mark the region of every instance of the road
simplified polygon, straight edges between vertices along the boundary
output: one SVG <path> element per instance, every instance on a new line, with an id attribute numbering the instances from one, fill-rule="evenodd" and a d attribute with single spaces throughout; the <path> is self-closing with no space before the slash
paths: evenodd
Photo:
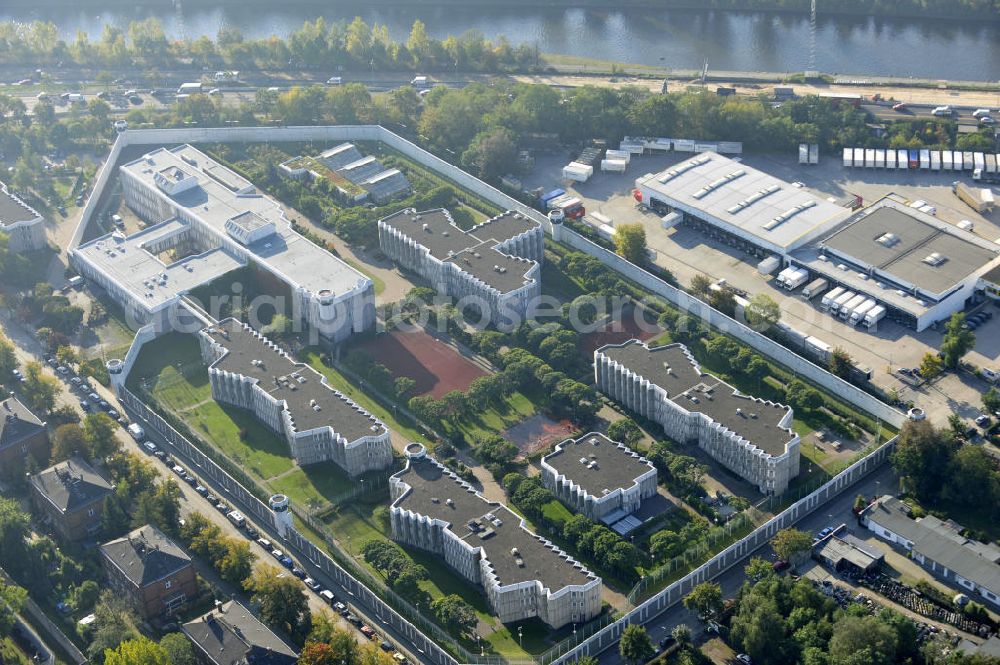
<path id="1" fill-rule="evenodd" d="M 839 496 L 833 501 L 800 521 L 795 527 L 814 533 L 827 526 L 835 526 L 842 523 L 855 524 L 855 519 L 852 510 L 855 497 L 859 493 L 868 496 L 878 493 L 891 492 L 896 489 L 896 479 L 890 467 L 886 465 Z M 705 626 L 696 615 L 678 603 L 644 625 L 655 644 L 671 633 L 674 627 L 680 624 L 686 624 L 693 630 L 695 640 L 705 634 Z M 722 588 L 723 597 L 730 598 L 735 596 L 744 582 L 743 569 L 753 555 L 770 560 L 772 553 L 769 546 L 764 546 L 750 554 L 715 580 Z M 600 665 L 628 665 L 618 652 L 617 644 L 599 654 Z"/>

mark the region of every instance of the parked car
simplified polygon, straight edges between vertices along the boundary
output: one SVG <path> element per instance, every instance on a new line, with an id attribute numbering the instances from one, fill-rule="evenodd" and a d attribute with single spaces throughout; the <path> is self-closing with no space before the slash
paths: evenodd
<path id="1" fill-rule="evenodd" d="M 89 413 L 92 407 L 91 407 L 90 403 L 84 400 L 80 400 L 79 404 L 82 410 Z"/>
<path id="2" fill-rule="evenodd" d="M 73 385 L 78 386 L 83 383 L 82 382 L 82 378 L 78 376 L 75 376 L 70 379 L 70 381 Z"/>
<path id="3" fill-rule="evenodd" d="M 752 665 L 752 660 L 748 654 L 741 653 L 736 656 L 736 661 L 742 665 Z"/>
<path id="4" fill-rule="evenodd" d="M 199 494 L 203 496 L 206 496 L 208 492 L 207 488 L 206 488 L 200 484 L 195 487 L 195 491 Z"/>
<path id="5" fill-rule="evenodd" d="M 676 644 L 676 639 L 671 635 L 667 636 L 659 641 L 659 650 L 664 651 Z"/>
<path id="6" fill-rule="evenodd" d="M 774 561 L 772 567 L 775 572 L 779 572 L 788 568 L 791 564 L 786 560 L 781 559 Z"/>
<path id="7" fill-rule="evenodd" d="M 285 555 L 278 559 L 282 565 L 290 570 L 294 568 L 294 562 L 289 556 Z"/>
<path id="8" fill-rule="evenodd" d="M 369 626 L 367 624 L 363 624 L 360 628 L 360 632 L 370 639 L 376 639 L 377 635 L 373 629 Z"/>
<path id="9" fill-rule="evenodd" d="M 306 572 L 294 565 L 291 568 L 292 575 L 300 579 L 305 580 L 306 578 Z"/>
<path id="10" fill-rule="evenodd" d="M 892 105 L 892 110 L 899 112 L 901 112 L 907 110 L 907 106 L 904 102 L 900 102 Z"/>
<path id="11" fill-rule="evenodd" d="M 219 501 L 215 506 L 218 511 L 225 514 L 229 512 L 230 508 L 225 502 Z"/>
<path id="12" fill-rule="evenodd" d="M 56 370 L 59 374 L 66 375 L 68 374 L 70 370 L 65 366 L 61 365 L 60 365 L 56 367 Z"/>
<path id="13" fill-rule="evenodd" d="M 303 581 L 306 586 L 311 590 L 318 593 L 322 589 L 321 585 L 310 577 L 306 577 Z M 294 575 L 294 569 L 293 572 Z"/>
<path id="14" fill-rule="evenodd" d="M 284 554 L 281 550 L 274 548 L 276 549 L 272 549 L 270 553 L 274 559 L 279 560 L 284 556 Z"/>
<path id="15" fill-rule="evenodd" d="M 218 501 L 217 497 L 213 494 L 209 492 L 205 495 L 206 500 L 210 503 L 210 504 L 215 505 Z"/>
<path id="16" fill-rule="evenodd" d="M 324 599 L 328 604 L 332 605 L 336 602 L 336 597 L 331 590 L 323 590 L 319 592 L 320 597 Z"/>
<path id="17" fill-rule="evenodd" d="M 251 539 L 255 539 L 258 537 L 259 533 L 256 528 L 247 523 L 245 527 L 245 532 L 247 537 Z"/>
<path id="18" fill-rule="evenodd" d="M 192 486 L 197 485 L 197 478 L 190 474 L 186 474 L 183 478 L 185 482 Z"/>
<path id="19" fill-rule="evenodd" d="M 186 474 L 185 470 L 182 466 L 178 465 L 174 465 L 172 468 L 172 471 L 179 476 L 183 476 L 182 477 Z"/>
<path id="20" fill-rule="evenodd" d="M 257 543 L 266 550 L 269 551 L 271 550 L 271 543 L 267 538 L 261 537 L 256 540 Z"/>
<path id="21" fill-rule="evenodd" d="M 981 428 L 985 428 L 989 426 L 990 422 L 990 417 L 984 414 L 975 418 L 975 424 Z"/>
<path id="22" fill-rule="evenodd" d="M 817 535 L 817 539 L 822 539 L 830 535 L 834 530 L 830 527 L 824 527 Z"/>
<path id="23" fill-rule="evenodd" d="M 395 649 L 391 642 L 386 640 L 382 640 L 380 644 L 381 649 L 386 652 L 391 652 L 395 651 Z"/>

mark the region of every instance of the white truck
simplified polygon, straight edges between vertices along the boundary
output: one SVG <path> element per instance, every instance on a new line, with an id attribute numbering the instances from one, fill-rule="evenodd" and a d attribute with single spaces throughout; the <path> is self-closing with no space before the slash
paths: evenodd
<path id="1" fill-rule="evenodd" d="M 925 149 L 919 151 L 919 159 L 920 169 L 924 170 L 928 170 L 931 168 L 931 164 L 930 151 Z"/>
<path id="2" fill-rule="evenodd" d="M 416 88 L 425 88 L 429 87 L 429 80 L 427 76 L 422 75 L 418 75 L 411 80 L 410 85 Z"/>
<path id="3" fill-rule="evenodd" d="M 992 192 L 984 189 L 982 190 L 971 188 L 961 182 L 957 181 L 952 184 L 952 189 L 956 196 L 976 211 L 982 214 L 990 211 L 993 206 L 993 199 Z"/>
<path id="4" fill-rule="evenodd" d="M 894 149 L 890 149 L 886 151 L 886 163 L 885 165 L 887 169 L 897 169 L 897 151 Z"/>
<path id="5" fill-rule="evenodd" d="M 880 320 L 886 316 L 887 312 L 886 307 L 882 305 L 876 305 L 876 306 L 868 310 L 864 317 L 863 323 L 866 327 L 871 328 L 877 324 Z"/>
<path id="6" fill-rule="evenodd" d="M 140 442 L 145 439 L 145 433 L 143 428 L 139 424 L 135 423 L 131 423 L 127 428 L 127 431 L 129 434 L 135 441 Z"/>
<path id="7" fill-rule="evenodd" d="M 953 169 L 953 164 L 952 153 L 949 149 L 942 152 L 943 169 L 949 171 Z"/>
<path id="8" fill-rule="evenodd" d="M 843 148 L 843 167 L 849 167 L 853 166 L 853 150 L 850 148 Z"/>
<path id="9" fill-rule="evenodd" d="M 188 95 L 200 93 L 203 91 L 203 84 L 200 82 L 190 82 L 188 83 L 182 83 L 177 91 L 177 95 Z"/>
<path id="10" fill-rule="evenodd" d="M 843 320 L 848 320 L 852 312 L 868 299 L 865 295 L 858 294 L 838 307 L 838 317 Z"/>
<path id="11" fill-rule="evenodd" d="M 866 299 L 862 304 L 857 307 L 850 313 L 849 320 L 852 326 L 856 326 L 863 321 L 864 317 L 870 309 L 871 309 L 878 303 L 873 299 Z"/>
<path id="12" fill-rule="evenodd" d="M 784 288 L 789 291 L 794 290 L 806 283 L 809 278 L 809 272 L 805 269 L 797 269 L 793 274 L 786 278 L 784 284 Z"/>
<path id="13" fill-rule="evenodd" d="M 824 295 L 821 301 L 821 308 L 825 310 L 830 309 L 832 305 L 846 290 L 842 287 L 836 287 Z"/>
<path id="14" fill-rule="evenodd" d="M 930 151 L 930 169 L 936 171 L 941 170 L 941 151 Z"/>
<path id="15" fill-rule="evenodd" d="M 821 277 L 814 280 L 805 286 L 800 294 L 805 298 L 811 300 L 825 291 L 828 285 L 828 281 L 824 278 Z"/>
<path id="16" fill-rule="evenodd" d="M 799 159 L 798 163 L 801 165 L 804 164 L 809 164 L 809 147 L 807 143 L 799 144 Z"/>
<path id="17" fill-rule="evenodd" d="M 904 170 L 909 168 L 908 161 L 908 154 L 907 150 L 903 149 L 897 149 L 897 169 L 904 169 Z"/>
<path id="18" fill-rule="evenodd" d="M 856 292 L 851 291 L 845 291 L 832 302 L 830 308 L 831 315 L 837 315 L 841 308 L 857 296 Z"/>

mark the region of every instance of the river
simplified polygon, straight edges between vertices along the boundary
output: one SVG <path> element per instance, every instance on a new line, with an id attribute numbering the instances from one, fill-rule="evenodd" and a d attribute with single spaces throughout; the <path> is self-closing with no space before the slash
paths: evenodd
<path id="1" fill-rule="evenodd" d="M 810 36 L 809 19 L 806 15 L 757 12 L 628 9 L 606 10 L 520 6 L 469 9 L 453 6 L 390 7 L 352 6 L 339 3 L 334 7 L 288 4 L 277 10 L 261 6 L 185 9 L 181 1 L 176 9 L 164 6 L 148 9 L 117 8 L 104 10 L 68 9 L 0 8 L 0 21 L 27 21 L 38 19 L 54 22 L 68 41 L 81 29 L 97 40 L 105 23 L 120 25 L 155 14 L 171 37 L 214 36 L 222 26 L 237 28 L 249 37 L 284 36 L 307 20 L 322 14 L 328 21 L 346 21 L 359 14 L 369 23 L 385 24 L 394 39 L 405 39 L 415 18 L 423 19 L 431 36 L 441 38 L 475 28 L 490 38 L 503 35 L 513 44 L 528 42 L 544 52 L 684 69 L 700 68 L 707 60 L 710 69 L 780 72 L 805 70 L 809 61 Z M 816 38 L 816 66 L 823 72 L 861 76 L 906 76 L 960 80 L 1000 80 L 1000 23 L 994 23 L 832 15 L 819 14 Z"/>

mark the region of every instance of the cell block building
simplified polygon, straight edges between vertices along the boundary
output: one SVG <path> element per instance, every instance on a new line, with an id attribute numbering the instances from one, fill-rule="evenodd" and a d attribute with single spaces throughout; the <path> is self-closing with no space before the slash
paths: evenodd
<path id="1" fill-rule="evenodd" d="M 249 410 L 270 429 L 284 436 L 295 459 L 301 466 L 331 460 L 352 476 L 391 466 L 392 452 L 389 433 L 385 425 L 343 394 L 328 385 L 325 378 L 309 366 L 296 362 L 274 344 L 247 325 L 234 319 L 228 319 L 201 331 L 200 342 L 203 357 L 208 364 L 212 396 L 217 401 Z"/>
<path id="2" fill-rule="evenodd" d="M 290 300 L 287 307 L 296 322 L 309 326 L 330 342 L 337 342 L 374 325 L 375 314 L 373 281 L 293 230 L 280 204 L 259 192 L 252 183 L 187 144 L 172 149 L 160 148 L 119 167 L 124 202 L 151 226 L 129 237 L 118 231 L 81 245 L 71 253 L 79 272 L 105 289 L 137 324 L 155 322 L 162 331 L 172 329 L 172 313 L 181 298 L 199 285 L 206 284 L 240 266 L 249 265 L 283 288 Z"/>
<path id="3" fill-rule="evenodd" d="M 0 232 L 8 235 L 8 249 L 13 252 L 22 252 L 43 249 L 47 243 L 44 222 L 44 218 L 30 206 L 9 190 L 5 183 L 0 183 Z"/>
<path id="4" fill-rule="evenodd" d="M 390 513 L 393 538 L 399 542 L 433 552 L 469 582 L 482 587 L 496 616 L 505 623 L 536 617 L 554 628 L 587 621 L 600 613 L 602 581 L 555 545 L 527 529 L 520 517 L 501 504 L 488 501 L 471 487 L 426 453 L 422 445 L 413 443 L 406 449 L 407 467 L 389 479 L 392 498 Z"/>
<path id="5" fill-rule="evenodd" d="M 500 329 L 509 329 L 525 319 L 531 302 L 541 294 L 540 272 L 544 254 L 544 232 L 537 222 L 517 212 L 506 212 L 479 224 L 466 231 L 458 227 L 447 210 L 441 209 L 419 212 L 409 208 L 378 221 L 380 247 L 384 253 L 406 269 L 417 273 L 432 283 L 442 294 L 456 298 L 470 298 L 477 302 L 489 317 L 490 322 Z"/>
<path id="6" fill-rule="evenodd" d="M 794 412 L 790 407 L 739 393 L 736 389 L 717 378 L 703 372 L 685 345 L 677 344 L 649 348 L 637 339 L 623 343 L 603 346 L 595 351 L 595 375 L 597 388 L 631 410 L 660 424 L 666 435 L 678 441 L 695 443 L 725 467 L 756 486 L 764 494 L 781 494 L 799 473 L 800 439 L 791 427 Z"/>
<path id="7" fill-rule="evenodd" d="M 655 495 L 657 490 L 657 471 L 650 462 L 623 444 L 612 441 L 602 434 L 592 432 L 577 439 L 569 439 L 557 445 L 553 452 L 541 459 L 543 483 L 569 508 L 593 520 L 611 523 L 639 509 L 642 501 Z"/>

